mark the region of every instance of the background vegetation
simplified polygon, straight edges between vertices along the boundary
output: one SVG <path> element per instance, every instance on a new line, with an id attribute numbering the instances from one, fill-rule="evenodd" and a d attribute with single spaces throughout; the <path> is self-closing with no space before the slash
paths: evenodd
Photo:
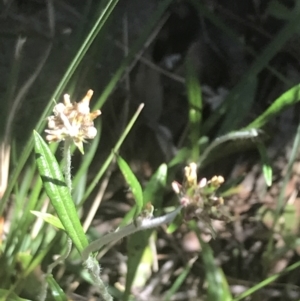
<path id="1" fill-rule="evenodd" d="M 300 99 L 299 62 L 300 2 L 290 0 L 231 1 L 205 0 L 137 0 L 82 1 L 60 0 L 7 0 L 0 3 L 0 68 L 1 124 L 0 167 L 0 300 L 39 300 L 44 284 L 44 275 L 57 256 L 66 253 L 68 246 L 66 233 L 53 226 L 53 221 L 38 217 L 31 211 L 60 215 L 50 202 L 38 171 L 34 153 L 34 129 L 44 137 L 46 118 L 65 93 L 71 94 L 71 100 L 80 101 L 89 89 L 95 90 L 90 106 L 103 112 L 95 123 L 98 133 L 96 139 L 85 144 L 85 155 L 72 149 L 72 197 L 86 237 L 80 242 L 93 241 L 131 222 L 136 207 L 141 210 L 135 190 L 141 184 L 143 205 L 151 201 L 156 218 L 179 207 L 179 201 L 172 188 L 172 181 L 184 182 L 184 167 L 195 161 L 198 167 L 198 180 L 219 175 L 225 178 L 216 195 L 224 199 L 224 205 L 206 208 L 209 218 L 195 213 L 179 216 L 172 224 L 141 232 L 101 247 L 97 255 L 101 268 L 101 277 L 115 300 L 300 300 L 299 265 L 299 144 L 300 134 L 298 104 Z M 69 256 L 47 276 L 48 289 L 47 300 L 102 300 L 93 281 L 84 266 L 77 248 L 73 248 Z M 60 146 L 51 143 L 51 150 L 59 163 L 62 158 Z M 126 177 L 127 163 L 136 179 Z M 124 159 L 123 165 L 116 161 L 116 153 Z M 142 102 L 144 107 L 141 113 L 138 108 Z M 48 163 L 56 160 L 48 155 Z"/>

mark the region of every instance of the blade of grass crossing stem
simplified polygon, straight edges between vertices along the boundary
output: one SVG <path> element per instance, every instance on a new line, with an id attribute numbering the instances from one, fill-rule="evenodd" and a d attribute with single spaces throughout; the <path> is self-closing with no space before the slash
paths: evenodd
<path id="1" fill-rule="evenodd" d="M 111 153 L 102 165 L 101 169 L 99 171 L 94 178 L 94 179 L 87 189 L 85 193 L 81 202 L 82 203 L 84 202 L 98 183 L 100 179 L 103 175 L 114 158 L 116 152 L 117 154 L 122 144 L 133 126 L 141 112 L 145 104 L 141 104 L 138 108 L 136 112 L 130 121 L 119 139 L 116 144 L 112 152 Z"/>
<path id="2" fill-rule="evenodd" d="M 139 265 L 145 249 L 148 244 L 150 235 L 153 233 L 153 230 L 148 230 L 133 234 L 127 241 L 128 259 L 127 263 L 128 267 L 128 272 L 126 278 L 125 292 L 122 300 L 126 301 L 129 297 L 131 292 L 131 288 L 136 275 L 137 269 Z M 145 189 L 144 190 L 144 195 L 143 195 L 145 203 L 151 202 L 155 207 L 155 208 L 160 207 L 162 202 L 164 189 L 165 189 L 167 181 L 167 168 L 166 164 L 162 164 L 158 169 L 152 176 Z"/>
<path id="3" fill-rule="evenodd" d="M 48 104 L 41 116 L 35 128 L 39 132 L 41 132 L 46 122 L 46 118 L 50 113 L 51 109 L 53 105 L 53 99 L 56 100 L 60 95 L 82 60 L 89 48 L 108 18 L 111 13 L 118 2 L 118 0 L 109 0 L 101 15 L 99 17 L 95 23 L 89 34 L 75 56 L 57 87 L 50 99 Z M 30 138 L 25 146 L 21 156 L 18 161 L 18 163 L 12 174 L 7 188 L 0 204 L 0 217 L 2 214 L 9 196 L 21 171 L 33 148 L 34 144 L 32 138 Z"/>
<path id="4" fill-rule="evenodd" d="M 188 98 L 189 102 L 189 130 L 190 134 L 189 135 L 191 146 L 191 158 L 193 162 L 197 162 L 199 157 L 199 150 L 198 141 L 200 138 L 200 128 L 202 113 L 202 94 L 199 82 L 194 68 L 191 62 L 188 59 L 187 64 L 187 78 L 186 82 Z"/>
<path id="5" fill-rule="evenodd" d="M 246 128 L 250 129 L 253 128 L 260 128 L 263 126 L 268 122 L 275 116 L 281 112 L 285 108 L 294 104 L 300 100 L 300 84 L 298 84 L 290 89 L 284 93 L 273 102 L 267 110 L 247 126 Z"/>
<path id="6" fill-rule="evenodd" d="M 232 299 L 231 293 L 226 279 L 222 270 L 216 264 L 211 247 L 203 241 L 199 232 L 199 229 L 194 221 L 189 223 L 189 225 L 195 232 L 201 245 L 202 252 L 201 253 L 202 258 L 205 269 L 207 284 L 208 282 L 207 297 L 207 301 L 231 301 Z"/>
<path id="7" fill-rule="evenodd" d="M 121 156 L 117 155 L 117 162 L 120 169 L 126 181 L 130 188 L 135 200 L 136 205 L 136 209 L 135 216 L 136 217 L 141 213 L 143 206 L 143 193 L 142 188 L 138 180 L 133 173 L 131 169 L 127 163 Z"/>
<path id="8" fill-rule="evenodd" d="M 263 174 L 267 185 L 269 188 L 272 184 L 272 168 L 271 163 L 268 157 L 266 148 L 265 147 L 263 143 L 258 142 L 257 145 L 260 155 L 262 163 L 263 169 Z"/>
<path id="9" fill-rule="evenodd" d="M 179 289 L 182 284 L 188 275 L 194 263 L 197 259 L 197 257 L 194 258 L 188 262 L 188 263 L 178 277 L 177 277 L 172 286 L 166 294 L 164 298 L 163 297 L 163 301 L 170 301 L 171 299 Z"/>
<path id="10" fill-rule="evenodd" d="M 70 194 L 59 166 L 54 156 L 46 143 L 37 132 L 34 132 L 35 150 L 36 160 L 39 172 L 41 177 L 47 194 L 50 199 L 51 203 L 55 210 L 68 235 L 77 249 L 80 253 L 89 244 L 80 223 L 75 206 Z"/>
<path id="11" fill-rule="evenodd" d="M 48 283 L 51 294 L 55 301 L 67 301 L 68 299 L 61 287 L 58 284 L 55 280 L 52 275 L 47 275 L 46 278 L 47 283 Z"/>

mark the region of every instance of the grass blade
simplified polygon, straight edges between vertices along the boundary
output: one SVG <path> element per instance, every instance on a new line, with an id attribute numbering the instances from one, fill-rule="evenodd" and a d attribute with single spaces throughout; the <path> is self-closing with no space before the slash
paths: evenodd
<path id="1" fill-rule="evenodd" d="M 55 301 L 67 301 L 68 299 L 64 292 L 55 280 L 52 275 L 47 275 L 46 279 L 50 289 L 52 295 Z"/>
<path id="2" fill-rule="evenodd" d="M 112 161 L 114 157 L 114 154 L 118 152 L 122 144 L 133 126 L 142 110 L 144 106 L 142 103 L 138 108 L 136 112 L 128 124 L 123 133 L 117 142 L 113 150 L 104 163 L 103 163 L 101 168 L 90 185 L 89 186 L 86 191 L 81 202 L 82 203 L 84 202 L 98 183 L 100 179 L 103 175 Z"/>
<path id="3" fill-rule="evenodd" d="M 232 300 L 235 301 L 239 301 L 246 298 L 247 297 L 259 290 L 275 281 L 280 277 L 286 274 L 287 273 L 292 271 L 300 267 L 300 261 L 299 261 L 284 269 L 282 272 L 274 274 L 266 279 L 255 285 L 237 297 Z"/>
<path id="4" fill-rule="evenodd" d="M 190 225 L 192 229 L 196 232 L 198 238 L 201 245 L 202 253 L 201 251 L 202 259 L 204 264 L 206 275 L 206 279 L 208 284 L 207 295 L 208 293 L 207 301 L 231 301 L 232 299 L 231 293 L 226 279 L 224 275 L 222 270 L 216 264 L 211 247 L 206 243 L 202 239 L 200 235 L 199 230 L 195 222 L 191 222 Z"/>
<path id="5" fill-rule="evenodd" d="M 199 148 L 198 141 L 200 138 L 200 128 L 202 116 L 202 93 L 200 85 L 195 71 L 193 67 L 189 61 L 187 64 L 187 82 L 186 80 L 188 98 L 189 102 L 189 125 L 190 135 L 189 135 L 191 146 L 191 159 L 193 162 L 197 162 L 199 158 Z"/>
<path id="6" fill-rule="evenodd" d="M 246 127 L 247 129 L 256 128 L 260 128 L 266 124 L 268 122 L 275 116 L 281 112 L 285 108 L 294 104 L 300 100 L 300 84 L 298 84 L 287 91 L 274 101 L 270 107 L 262 114 L 252 122 Z"/>
<path id="7" fill-rule="evenodd" d="M 117 155 L 117 162 L 120 169 L 124 177 L 132 192 L 133 193 L 136 204 L 136 208 L 135 217 L 137 217 L 140 213 L 143 207 L 143 193 L 142 188 L 138 180 L 127 163 L 121 156 Z"/>
<path id="8" fill-rule="evenodd" d="M 193 266 L 194 262 L 196 261 L 197 257 L 189 261 L 188 263 L 178 277 L 177 277 L 172 286 L 165 296 L 163 300 L 163 301 L 167 301 L 171 300 L 171 298 L 179 289 L 181 285 L 184 281 L 188 275 L 190 271 Z"/>
<path id="9" fill-rule="evenodd" d="M 150 236 L 153 232 L 153 230 L 149 230 L 133 234 L 128 240 L 127 244 L 128 256 L 128 271 L 126 279 L 126 283 L 125 292 L 123 298 L 124 301 L 127 300 L 130 294 L 132 285 L 134 281 L 140 261 L 148 244 Z M 162 200 L 163 192 L 166 185 L 167 177 L 167 164 L 162 164 L 154 174 L 153 174 L 144 191 L 144 205 L 150 201 L 156 208 L 156 206 L 160 207 Z"/>
<path id="10" fill-rule="evenodd" d="M 269 188 L 272 184 L 272 177 L 273 173 L 271 164 L 267 154 L 267 151 L 265 147 L 262 143 L 258 143 L 257 145 L 260 155 L 263 167 L 263 174 L 267 185 Z"/>

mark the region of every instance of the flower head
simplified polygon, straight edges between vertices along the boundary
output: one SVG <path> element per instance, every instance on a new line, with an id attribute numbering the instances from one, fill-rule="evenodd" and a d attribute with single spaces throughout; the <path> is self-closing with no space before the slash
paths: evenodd
<path id="1" fill-rule="evenodd" d="M 202 178 L 198 183 L 197 174 L 197 163 L 191 163 L 185 167 L 185 175 L 182 185 L 175 181 L 172 184 L 173 189 L 178 196 L 179 196 L 180 204 L 185 207 L 184 214 L 184 219 L 189 220 L 196 218 L 200 219 L 205 222 L 207 226 L 212 229 L 210 222 L 210 218 L 230 221 L 229 213 L 225 209 L 223 205 L 223 199 L 217 195 L 216 191 L 223 183 L 225 179 L 221 176 L 215 176 L 209 180 Z"/>
<path id="2" fill-rule="evenodd" d="M 55 105 L 53 111 L 54 115 L 48 117 L 48 129 L 44 130 L 48 134 L 45 139 L 51 142 L 57 142 L 68 139 L 71 139 L 81 152 L 83 154 L 83 142 L 86 142 L 86 139 L 94 139 L 97 133 L 97 130 L 94 126 L 93 120 L 101 114 L 100 109 L 90 113 L 90 108 L 89 106 L 90 100 L 93 94 L 93 90 L 88 90 L 86 96 L 78 103 L 71 103 L 70 99 L 70 95 L 66 94 L 64 96 L 64 103 L 59 103 Z"/>

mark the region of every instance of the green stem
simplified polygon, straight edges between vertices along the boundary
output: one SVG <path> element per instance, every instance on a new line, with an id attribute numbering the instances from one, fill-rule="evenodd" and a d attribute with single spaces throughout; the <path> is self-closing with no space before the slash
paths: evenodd
<path id="1" fill-rule="evenodd" d="M 86 263 L 91 253 L 98 251 L 101 247 L 111 242 L 115 242 L 121 239 L 139 231 L 155 228 L 164 224 L 172 222 L 183 207 L 179 206 L 173 211 L 163 216 L 158 217 L 154 218 L 148 218 L 140 219 L 126 226 L 120 228 L 114 232 L 109 233 L 94 241 L 89 244 L 82 252 L 82 258 Z"/>
<path id="2" fill-rule="evenodd" d="M 71 145 L 72 141 L 70 138 L 66 138 L 64 142 L 63 156 L 64 164 L 63 172 L 64 172 L 65 181 L 71 195 L 72 189 L 71 170 Z"/>
<path id="3" fill-rule="evenodd" d="M 91 276 L 95 284 L 99 290 L 101 294 L 102 299 L 105 301 L 113 301 L 113 299 L 111 295 L 109 293 L 106 286 L 105 285 L 100 277 L 100 267 L 95 257 L 89 256 L 87 260 L 85 261 L 85 265 Z"/>

